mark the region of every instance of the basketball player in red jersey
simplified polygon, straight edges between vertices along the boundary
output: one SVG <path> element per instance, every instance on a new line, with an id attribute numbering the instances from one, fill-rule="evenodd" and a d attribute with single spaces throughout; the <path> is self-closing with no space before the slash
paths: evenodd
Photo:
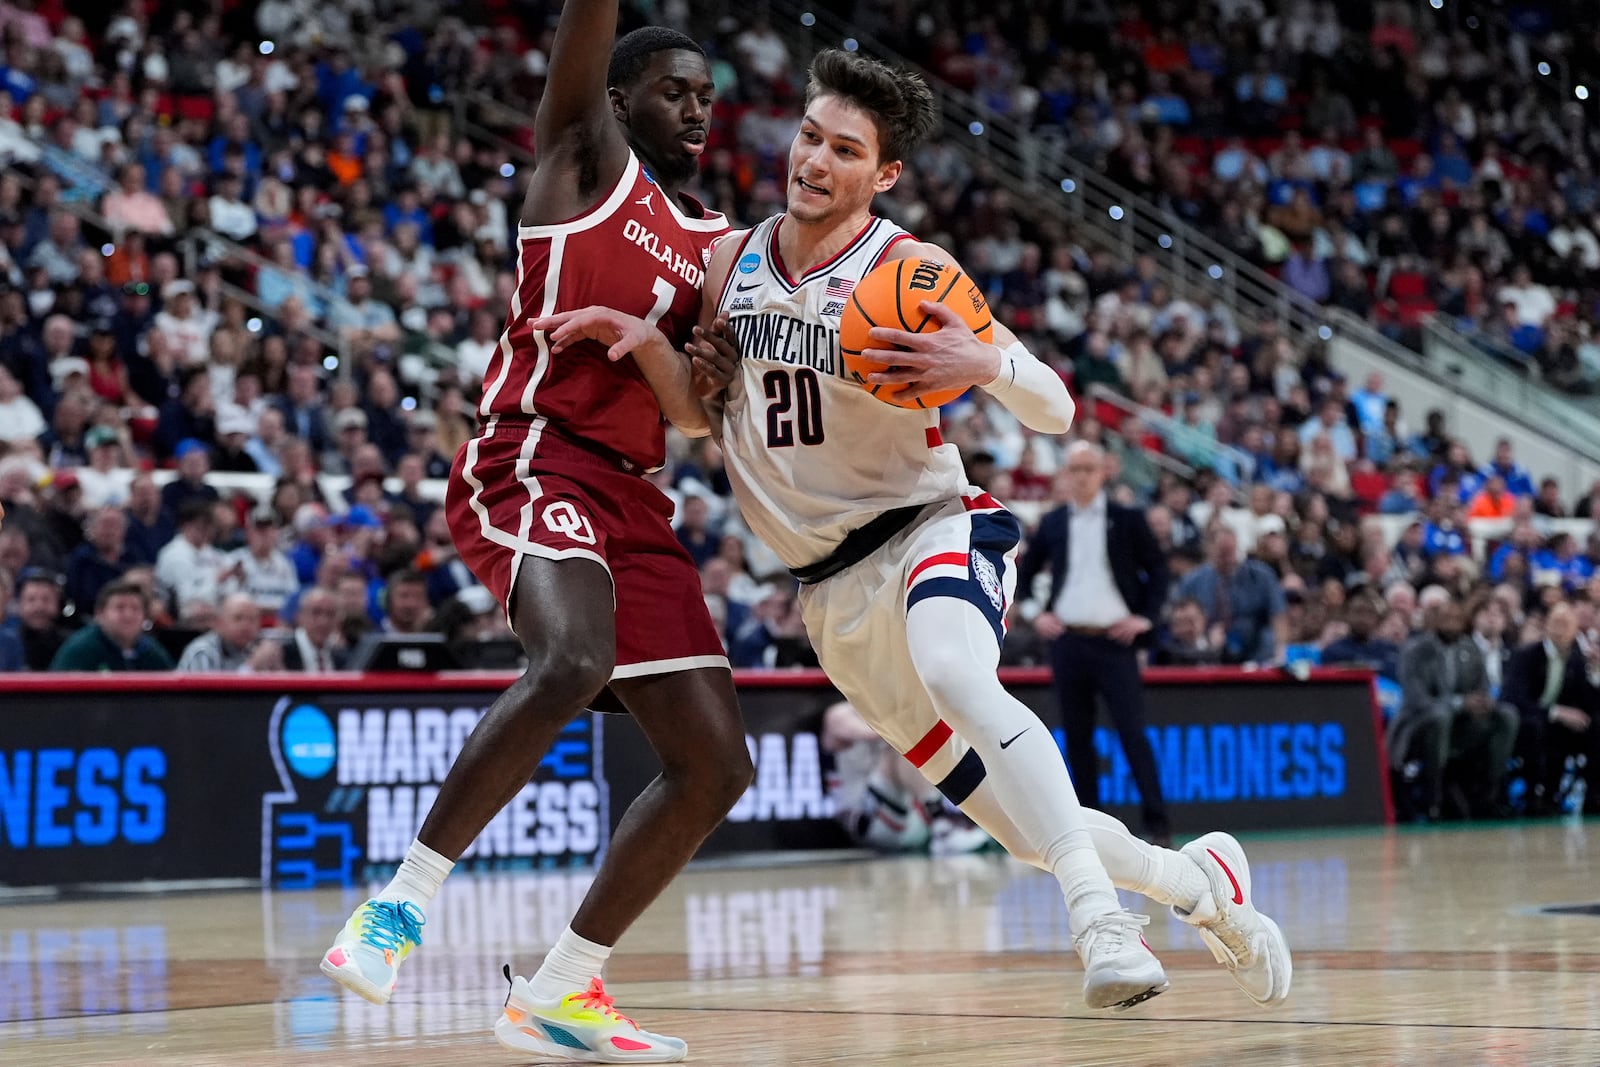
<path id="1" fill-rule="evenodd" d="M 753 775 L 728 662 L 703 599 L 697 570 L 672 533 L 672 503 L 642 477 L 665 461 L 664 418 L 692 437 L 709 432 L 683 349 L 698 317 L 704 264 L 727 223 L 681 192 L 705 147 L 713 86 L 703 50 L 683 34 L 653 26 L 616 42 L 617 0 L 567 0 L 562 10 L 534 128 L 538 156 L 518 230 L 518 282 L 497 356 L 485 375 L 480 434 L 457 455 L 447 495 L 448 518 L 460 555 L 503 603 L 530 662 L 525 675 L 495 702 L 461 750 L 403 863 L 386 890 L 357 910 L 321 963 L 328 976 L 375 1003 L 389 999 L 399 963 L 420 943 L 425 909 L 456 861 L 490 821 L 526 785 L 562 728 L 607 688 L 633 716 L 662 761 L 662 773 L 627 810 L 582 905 L 531 981 L 517 977 L 495 1035 L 515 1050 L 591 1062 L 676 1062 L 687 1052 L 683 1041 L 644 1031 L 614 1009 L 599 976 L 614 943 L 679 871 L 747 788 Z M 553 352 L 535 318 L 592 304 L 606 304 L 651 323 L 673 345 L 627 356 L 590 341 Z"/>

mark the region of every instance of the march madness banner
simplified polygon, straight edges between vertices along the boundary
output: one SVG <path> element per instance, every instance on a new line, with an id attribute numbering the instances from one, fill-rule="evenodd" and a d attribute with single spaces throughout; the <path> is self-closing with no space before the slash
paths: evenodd
<path id="1" fill-rule="evenodd" d="M 260 676 L 230 677 L 13 675 L 0 694 L 0 885 L 64 885 L 133 881 L 256 880 L 285 887 L 356 883 L 385 877 L 402 858 L 463 743 L 508 679 L 497 676 Z M 1308 683 L 1270 672 L 1152 672 L 1148 689 L 1150 735 L 1177 833 L 1380 823 L 1390 818 L 1377 712 L 1368 675 L 1315 671 Z M 584 715 L 565 728 L 533 777 L 464 855 L 462 869 L 484 871 L 586 868 L 601 856 L 625 807 L 659 771 L 641 731 L 624 715 Z M 848 844 L 827 798 L 818 733 L 823 709 L 836 696 L 817 672 L 741 672 L 738 682 L 756 780 L 701 853 L 830 848 Z M 1136 826 L 1138 796 L 1113 734 L 1097 732 L 1103 804 Z M 1008 672 L 1008 686 L 1052 727 L 1061 720 L 1046 673 Z"/>

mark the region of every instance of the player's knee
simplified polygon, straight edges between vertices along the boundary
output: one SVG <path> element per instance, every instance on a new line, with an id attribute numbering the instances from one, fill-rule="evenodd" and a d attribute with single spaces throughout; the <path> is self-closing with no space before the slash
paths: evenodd
<path id="1" fill-rule="evenodd" d="M 737 738 L 716 745 L 702 766 L 700 776 L 714 807 L 722 814 L 732 809 L 754 782 L 755 767 L 741 733 Z"/>
<path id="2" fill-rule="evenodd" d="M 985 681 L 999 687 L 993 674 L 967 659 L 959 656 L 941 655 L 919 660 L 917 667 L 919 677 L 935 706 L 947 712 L 959 712 L 965 709 L 976 710 L 975 705 L 984 701 L 990 695 L 985 692 Z"/>
<path id="3" fill-rule="evenodd" d="M 567 642 L 561 646 L 542 649 L 538 658 L 531 658 L 523 679 L 528 699 L 535 704 L 549 704 L 553 708 L 590 701 L 609 681 L 614 658 L 607 650 L 585 642 Z"/>
<path id="4" fill-rule="evenodd" d="M 745 794 L 754 782 L 755 769 L 747 751 L 742 746 L 726 765 L 720 767 L 714 775 L 713 784 L 713 796 L 720 818 L 733 808 Z"/>

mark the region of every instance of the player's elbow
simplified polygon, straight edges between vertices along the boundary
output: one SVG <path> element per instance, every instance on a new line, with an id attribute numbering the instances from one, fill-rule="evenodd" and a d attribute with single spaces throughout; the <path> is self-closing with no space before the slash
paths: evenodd
<path id="1" fill-rule="evenodd" d="M 1060 386 L 1058 394 L 1055 389 L 1042 405 L 1033 423 L 1029 428 L 1041 433 L 1056 435 L 1066 434 L 1071 428 L 1075 417 L 1075 403 L 1063 382 Z"/>
<path id="2" fill-rule="evenodd" d="M 687 419 L 681 420 L 671 420 L 673 426 L 683 436 L 690 439 L 709 437 L 711 433 L 711 427 L 708 420 L 703 419 L 697 420 Z"/>

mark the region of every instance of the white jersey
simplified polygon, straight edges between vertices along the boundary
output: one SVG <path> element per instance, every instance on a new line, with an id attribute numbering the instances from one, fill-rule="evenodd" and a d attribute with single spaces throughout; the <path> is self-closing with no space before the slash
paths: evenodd
<path id="1" fill-rule="evenodd" d="M 938 410 L 902 409 L 879 401 L 846 376 L 839 345 L 839 320 L 855 284 L 882 260 L 890 245 L 910 234 L 886 219 L 872 218 L 858 236 L 836 256 L 795 279 L 782 262 L 777 240 L 783 214 L 755 226 L 745 237 L 718 300 L 718 311 L 728 315 L 743 354 L 740 373 L 730 385 L 722 445 L 727 473 L 746 524 L 791 568 L 807 566 L 828 556 L 848 532 L 890 509 L 956 498 L 967 485 L 958 449 L 941 441 Z"/>

